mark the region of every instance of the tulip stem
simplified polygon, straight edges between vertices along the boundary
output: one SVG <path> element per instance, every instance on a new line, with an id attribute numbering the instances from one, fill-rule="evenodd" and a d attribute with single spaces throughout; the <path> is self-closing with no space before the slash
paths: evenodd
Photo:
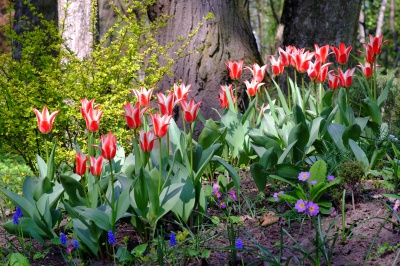
<path id="1" fill-rule="evenodd" d="M 141 163 L 142 162 L 141 160 L 141 156 L 139 148 L 138 140 L 137 135 L 137 129 L 134 129 L 133 146 L 134 144 L 135 158 L 137 155 L 138 160 L 137 161 Z M 138 166 L 137 168 L 135 163 L 135 169 L 138 169 Z M 138 174 L 138 171 L 136 171 L 136 174 Z"/>
<path id="2" fill-rule="evenodd" d="M 110 179 L 111 185 L 111 201 L 110 205 L 112 214 L 112 219 L 111 223 L 113 232 L 115 232 L 115 222 L 116 224 L 115 218 L 116 220 L 115 213 L 115 199 L 114 182 L 114 178 L 112 166 L 112 159 L 109 159 L 110 171 L 111 172 L 110 176 L 111 180 Z"/>
<path id="3" fill-rule="evenodd" d="M 193 167 L 193 152 L 192 143 L 193 133 L 193 129 L 190 123 L 189 122 L 190 129 L 189 127 L 190 131 L 190 141 L 189 145 L 190 151 L 190 175 L 192 179 L 194 185 Z"/>
<path id="4" fill-rule="evenodd" d="M 161 191 L 162 174 L 162 140 L 163 139 L 159 138 L 159 147 L 160 145 L 159 150 L 159 174 L 158 191 L 158 195 L 160 195 Z"/>
<path id="5" fill-rule="evenodd" d="M 89 132 L 88 145 L 88 150 L 89 156 L 95 157 L 95 148 L 93 146 L 94 142 L 94 138 L 93 134 L 94 134 L 93 132 Z"/>
<path id="6" fill-rule="evenodd" d="M 293 109 L 291 107 L 291 89 L 289 81 L 289 74 L 287 70 L 286 75 L 286 81 L 287 79 L 286 83 L 288 95 L 288 100 L 289 110 Z"/>

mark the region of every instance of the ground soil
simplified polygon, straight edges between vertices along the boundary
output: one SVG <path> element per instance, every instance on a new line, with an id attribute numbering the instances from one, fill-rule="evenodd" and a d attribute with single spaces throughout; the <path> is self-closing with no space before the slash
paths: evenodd
<path id="1" fill-rule="evenodd" d="M 323 227 L 325 231 L 331 222 L 335 224 L 329 232 L 331 236 L 337 231 L 339 236 L 333 250 L 332 265 L 339 266 L 344 265 L 400 265 L 400 261 L 394 264 L 397 251 L 388 251 L 382 254 L 377 254 L 377 247 L 386 243 L 393 247 L 400 241 L 398 223 L 393 213 L 381 229 L 383 219 L 387 218 L 390 212 L 384 203 L 388 199 L 380 195 L 385 192 L 382 188 L 377 189 L 374 181 L 364 182 L 360 188 L 360 193 L 356 194 L 356 205 L 354 211 L 351 202 L 351 197 L 346 197 L 346 228 L 356 225 L 351 237 L 341 244 L 341 217 L 333 218 L 323 217 Z M 260 260 L 261 254 L 253 249 L 255 246 L 254 241 L 276 256 L 278 255 L 279 234 L 281 223 L 276 222 L 268 226 L 261 226 L 262 218 L 266 212 L 273 210 L 270 203 L 260 196 L 250 176 L 244 173 L 241 191 L 254 205 L 242 204 L 243 208 L 234 210 L 236 215 L 243 219 L 237 226 L 245 248 L 237 254 L 238 265 L 270 265 Z M 221 224 L 207 231 L 203 231 L 202 234 L 216 236 L 208 241 L 202 243 L 202 248 L 211 250 L 210 258 L 203 260 L 190 258 L 180 263 L 180 265 L 230 265 L 231 253 L 225 250 L 229 243 L 225 228 L 223 214 L 217 207 L 210 207 L 208 213 L 208 217 L 215 216 L 220 217 Z M 283 226 L 302 247 L 309 250 L 313 249 L 312 239 L 315 233 L 309 220 L 293 222 L 285 221 Z M 67 265 L 62 255 L 63 251 L 61 247 L 57 246 L 44 247 L 33 242 L 33 249 L 44 256 L 31 261 L 31 265 Z M 140 243 L 134 228 L 126 223 L 119 223 L 117 231 L 117 245 L 122 243 L 124 237 L 129 235 L 128 249 L 131 249 Z M 19 248 L 17 238 L 6 233 L 4 229 L 0 228 L 0 247 L 9 248 L 11 243 Z M 288 258 L 296 256 L 301 260 L 302 256 L 291 248 L 284 248 L 283 253 L 283 258 Z M 291 247 L 295 246 L 295 242 L 286 235 L 282 238 L 284 245 Z M 84 265 L 106 265 L 105 263 L 97 262 L 92 260 Z M 166 225 L 166 231 L 173 229 L 173 225 Z M 299 265 L 294 259 L 288 265 Z M 306 259 L 301 265 L 311 265 Z M 253 212 L 248 209 L 249 205 L 253 207 Z M 365 259 L 369 249 L 371 254 Z M 267 190 L 267 197 L 271 196 Z M 327 265 L 323 261 L 320 265 Z M 9 218 L 13 217 L 11 212 Z"/>

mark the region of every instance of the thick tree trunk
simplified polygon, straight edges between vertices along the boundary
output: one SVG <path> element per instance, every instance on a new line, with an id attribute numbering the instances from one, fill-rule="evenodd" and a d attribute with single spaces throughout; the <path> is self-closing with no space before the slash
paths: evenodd
<path id="1" fill-rule="evenodd" d="M 62 32 L 62 37 L 65 39 L 64 46 L 75 54 L 79 58 L 83 58 L 90 55 L 94 40 L 93 34 L 94 30 L 91 19 L 92 15 L 92 0 L 58 0 L 59 27 Z"/>
<path id="2" fill-rule="evenodd" d="M 362 0 L 338 0 L 334 1 L 328 0 L 306 0 L 302 1 L 294 0 L 285 0 L 281 21 L 283 29 L 281 32 L 283 34 L 281 38 L 282 41 L 281 46 L 294 45 L 299 48 L 305 47 L 313 50 L 314 44 L 323 45 L 327 44 L 334 45 L 339 45 L 341 41 L 347 45 L 354 45 L 356 38 L 361 5 Z"/>
<path id="3" fill-rule="evenodd" d="M 202 101 L 201 112 L 206 118 L 218 118 L 217 114 L 212 108 L 219 108 L 219 103 L 216 99 L 220 85 L 231 83 L 227 69 L 224 64 L 229 60 L 233 61 L 244 60 L 244 64 L 249 66 L 255 63 L 262 63 L 251 27 L 247 0 L 211 0 L 205 1 L 183 0 L 159 0 L 149 11 L 149 18 L 152 19 L 166 13 L 170 18 L 166 27 L 161 29 L 158 36 L 159 42 L 164 45 L 170 42 L 176 42 L 170 54 L 176 61 L 172 68 L 173 77 L 167 76 L 158 84 L 158 88 L 163 91 L 170 89 L 174 83 L 181 81 L 187 84 L 192 84 L 192 95 L 196 102 Z M 197 27 L 199 22 L 204 22 L 198 32 L 191 40 L 189 45 L 182 54 L 199 49 L 199 53 L 191 53 L 183 58 L 179 58 L 173 53 L 181 47 L 177 40 L 178 36 L 186 37 Z M 215 18 L 204 21 L 203 18 L 211 11 Z M 251 72 L 244 71 L 245 77 L 249 79 Z"/>
<path id="4" fill-rule="evenodd" d="M 14 25 L 14 29 L 17 34 L 22 34 L 23 32 L 32 30 L 36 26 L 40 26 L 40 20 L 36 13 L 43 14 L 44 19 L 57 23 L 58 19 L 57 12 L 57 1 L 53 0 L 15 0 L 15 4 Z M 13 59 L 21 59 L 22 44 L 17 41 L 13 41 L 12 45 L 13 47 Z M 32 12 L 32 8 L 35 8 L 36 10 Z"/>

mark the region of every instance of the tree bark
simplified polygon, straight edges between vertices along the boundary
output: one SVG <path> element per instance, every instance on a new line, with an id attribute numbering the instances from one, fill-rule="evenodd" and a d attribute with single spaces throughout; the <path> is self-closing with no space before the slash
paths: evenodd
<path id="1" fill-rule="evenodd" d="M 334 1 L 324 0 L 306 0 L 302 1 L 294 0 L 285 0 L 282 14 L 281 23 L 283 29 L 281 31 L 282 37 L 280 38 L 282 41 L 281 46 L 294 45 L 299 48 L 304 48 L 313 49 L 314 44 L 323 45 L 327 44 L 334 45 L 339 45 L 341 41 L 347 45 L 354 45 L 357 34 L 358 22 L 362 0 L 356 0 L 351 1 L 345 0 L 338 0 Z"/>
<path id="2" fill-rule="evenodd" d="M 158 84 L 158 88 L 162 91 L 170 89 L 174 83 L 180 81 L 186 84 L 192 84 L 191 93 L 196 102 L 202 101 L 201 112 L 205 118 L 218 118 L 217 113 L 212 108 L 220 109 L 217 97 L 220 85 L 232 83 L 229 79 L 228 71 L 224 64 L 229 60 L 233 61 L 244 60 L 244 65 L 261 64 L 261 59 L 251 27 L 247 0 L 231 0 L 227 1 L 219 0 L 196 1 L 190 0 L 159 0 L 149 10 L 149 18 L 152 20 L 163 14 L 167 14 L 170 18 L 166 27 L 161 29 L 158 34 L 158 40 L 162 46 L 174 41 L 170 56 L 176 59 L 172 69 L 173 76 L 166 76 Z M 178 36 L 186 37 L 197 27 L 199 22 L 204 22 L 197 33 L 193 36 L 188 46 L 183 53 L 190 52 L 181 59 L 173 54 L 181 47 L 177 40 Z M 214 18 L 204 21 L 204 17 L 210 12 L 214 13 Z M 243 71 L 244 78 L 250 79 L 250 71 Z M 189 53 L 197 49 L 199 53 Z"/>
<path id="3" fill-rule="evenodd" d="M 375 36 L 380 36 L 382 33 L 382 28 L 384 23 L 384 19 L 386 8 L 388 1 L 389 0 L 382 0 L 381 5 L 377 22 L 376 32 Z"/>
<path id="4" fill-rule="evenodd" d="M 93 33 L 94 31 L 94 26 L 91 21 L 92 13 L 92 0 L 58 0 L 59 27 L 62 33 L 62 37 L 65 39 L 64 46 L 75 54 L 79 58 L 84 58 L 90 55 L 94 39 Z M 54 1 L 56 0 L 49 0 Z"/>

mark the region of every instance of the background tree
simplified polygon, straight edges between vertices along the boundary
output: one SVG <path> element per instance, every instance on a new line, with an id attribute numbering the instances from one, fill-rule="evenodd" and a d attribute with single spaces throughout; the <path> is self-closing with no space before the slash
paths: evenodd
<path id="1" fill-rule="evenodd" d="M 165 28 L 158 34 L 158 41 L 163 45 L 176 42 L 178 38 L 186 38 L 200 23 L 204 23 L 192 38 L 188 39 L 189 43 L 179 57 L 173 56 L 179 49 L 181 45 L 172 45 L 171 56 L 177 60 L 172 68 L 173 76 L 167 76 L 158 84 L 158 88 L 165 91 L 171 88 L 175 82 L 181 81 L 187 84 L 192 84 L 192 91 L 196 102 L 203 101 L 201 111 L 204 116 L 216 118 L 218 114 L 211 108 L 218 108 L 219 104 L 216 96 L 220 86 L 229 83 L 229 75 L 224 63 L 230 60 L 244 60 L 244 65 L 251 65 L 255 63 L 262 63 L 251 27 L 249 13 L 249 2 L 244 0 L 235 0 L 225 1 L 221 0 L 207 1 L 175 0 L 158 0 L 149 10 L 149 18 L 153 20 L 162 15 L 166 15 L 170 17 Z M 204 21 L 209 12 L 213 12 L 214 18 Z M 245 76 L 250 74 L 249 70 L 244 72 Z"/>
<path id="2" fill-rule="evenodd" d="M 285 46 L 290 45 L 294 45 L 300 48 L 304 47 L 313 49 L 315 43 L 319 45 L 323 45 L 327 44 L 334 45 L 339 45 L 340 41 L 347 45 L 354 45 L 356 40 L 359 16 L 362 0 L 356 0 L 351 1 L 345 0 L 330 1 L 326 0 L 309 0 L 305 1 L 289 0 L 285 0 L 281 19 L 277 37 L 280 44 Z"/>

